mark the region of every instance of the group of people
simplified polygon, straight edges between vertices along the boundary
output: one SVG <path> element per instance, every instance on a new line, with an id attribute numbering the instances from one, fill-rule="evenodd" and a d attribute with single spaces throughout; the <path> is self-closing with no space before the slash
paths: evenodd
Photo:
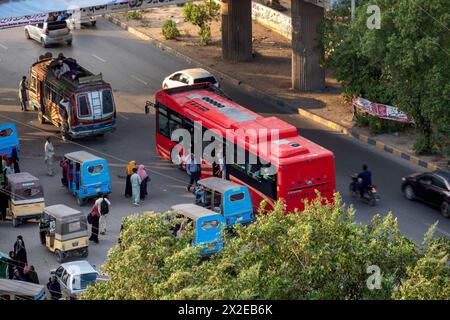
<path id="1" fill-rule="evenodd" d="M 65 20 L 69 18 L 69 17 L 68 13 L 64 12 L 60 12 L 56 13 L 49 13 L 47 18 L 47 22 L 65 21 Z"/>
<path id="2" fill-rule="evenodd" d="M 148 194 L 147 185 L 150 180 L 150 178 L 143 164 L 136 167 L 136 161 L 133 160 L 129 162 L 126 168 L 126 178 L 125 197 L 132 198 L 133 204 L 136 206 L 140 206 L 140 202 L 145 199 Z"/>
<path id="3" fill-rule="evenodd" d="M 101 195 L 95 202 L 91 209 L 89 214 L 88 221 L 91 225 L 91 235 L 89 240 L 94 242 L 98 244 L 99 240 L 98 233 L 105 235 L 107 230 L 107 216 L 109 213 L 109 207 L 111 206 L 111 202 L 109 200 L 106 195 Z"/>
<path id="4" fill-rule="evenodd" d="M 24 281 L 32 283 L 39 284 L 39 281 L 37 273 L 35 270 L 34 266 L 28 266 L 27 254 L 23 237 L 20 235 L 18 235 L 13 247 L 13 251 L 9 251 L 9 262 L 10 264 L 8 269 L 9 273 L 8 275 L 9 279 L 16 280 Z"/>

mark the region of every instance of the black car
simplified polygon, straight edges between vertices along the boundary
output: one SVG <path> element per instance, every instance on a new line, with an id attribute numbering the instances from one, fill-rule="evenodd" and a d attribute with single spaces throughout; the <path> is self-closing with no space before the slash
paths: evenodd
<path id="1" fill-rule="evenodd" d="M 432 172 L 427 172 L 419 174 L 415 174 L 402 178 L 402 184 L 401 189 L 407 199 L 412 200 L 417 199 L 435 207 L 440 208 L 441 214 L 445 217 L 450 217 L 450 172 L 439 170 Z"/>

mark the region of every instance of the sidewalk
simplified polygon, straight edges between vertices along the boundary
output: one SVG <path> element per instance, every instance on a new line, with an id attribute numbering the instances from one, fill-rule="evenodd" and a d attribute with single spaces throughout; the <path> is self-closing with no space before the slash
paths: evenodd
<path id="1" fill-rule="evenodd" d="M 319 122 L 333 129 L 349 135 L 429 169 L 434 169 L 438 166 L 445 167 L 445 159 L 433 156 L 415 158 L 413 149 L 414 139 L 413 135 L 405 133 L 394 134 L 370 135 L 367 128 L 356 127 L 352 120 L 353 115 L 351 104 L 343 100 L 341 87 L 335 79 L 331 78 L 327 72 L 325 91 L 318 93 L 301 93 L 291 90 L 291 46 L 290 41 L 273 31 L 253 22 L 253 40 L 254 60 L 249 63 L 230 64 L 222 60 L 221 43 L 220 21 L 212 23 L 212 40 L 209 46 L 200 46 L 197 34 L 198 28 L 184 21 L 181 7 L 173 6 L 164 7 L 144 10 L 142 20 L 127 19 L 125 12 L 111 15 L 115 23 L 143 38 L 157 41 L 159 48 L 163 47 L 194 62 L 199 62 L 214 73 L 227 78 L 235 78 L 240 85 L 256 89 L 255 93 L 260 97 L 265 94 L 275 100 L 277 105 L 282 105 L 285 113 L 297 113 L 314 121 Z M 169 18 L 176 22 L 182 36 L 175 40 L 165 40 L 160 31 L 164 21 Z"/>

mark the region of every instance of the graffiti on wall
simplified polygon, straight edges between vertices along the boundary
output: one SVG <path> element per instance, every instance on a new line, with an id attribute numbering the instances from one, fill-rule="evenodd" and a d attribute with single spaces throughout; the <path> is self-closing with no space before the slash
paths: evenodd
<path id="1" fill-rule="evenodd" d="M 292 27 L 292 21 L 291 17 L 287 15 L 275 10 L 256 2 L 252 2 L 252 18 L 259 23 L 268 27 L 288 38 L 291 39 Z"/>

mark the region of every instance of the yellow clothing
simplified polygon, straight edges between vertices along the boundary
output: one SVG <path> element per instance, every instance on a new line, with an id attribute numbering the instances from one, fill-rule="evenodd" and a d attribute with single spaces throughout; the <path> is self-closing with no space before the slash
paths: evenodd
<path id="1" fill-rule="evenodd" d="M 131 175 L 133 174 L 133 170 L 136 166 L 136 161 L 132 160 L 134 161 L 130 161 L 126 168 L 126 173 L 127 175 Z"/>

